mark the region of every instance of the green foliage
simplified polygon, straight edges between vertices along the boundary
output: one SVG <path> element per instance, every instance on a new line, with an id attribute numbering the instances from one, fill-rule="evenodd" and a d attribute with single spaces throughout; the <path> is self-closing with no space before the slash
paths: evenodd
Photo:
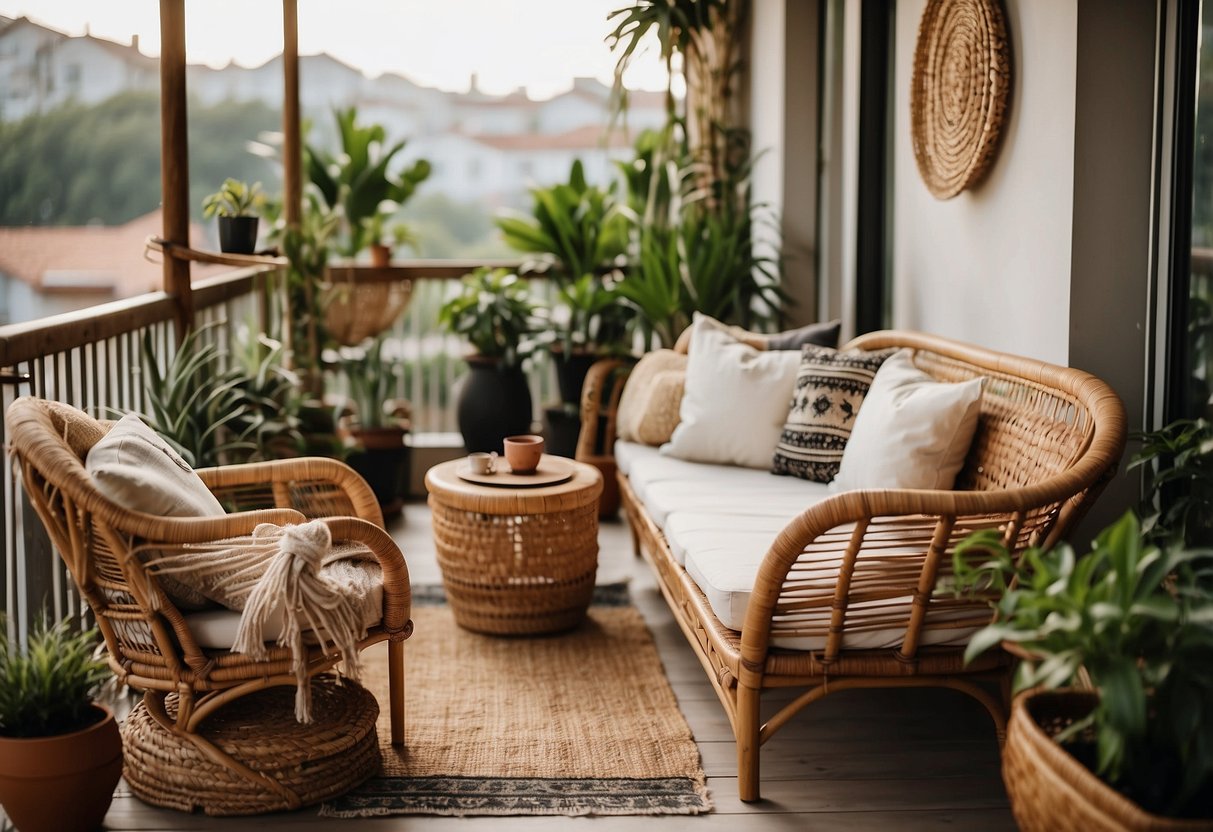
<path id="1" fill-rule="evenodd" d="M 161 369 L 151 331 L 145 334 L 142 347 L 146 411 L 144 415 L 149 425 L 173 445 L 193 467 L 207 467 L 247 460 L 258 447 L 254 440 L 261 425 L 255 412 L 250 412 L 242 374 L 223 370 L 220 348 L 210 339 L 211 324 L 188 333 L 175 353 Z"/>
<path id="2" fill-rule="evenodd" d="M 339 352 L 339 365 L 347 380 L 349 397 L 356 411 L 358 427 L 366 429 L 373 429 L 402 424 L 391 399 L 403 371 L 403 363 L 383 356 L 386 333 L 370 340 L 366 345 L 355 348 L 342 348 Z"/>
<path id="3" fill-rule="evenodd" d="M 358 125 L 356 108 L 334 112 L 341 146 L 340 154 L 335 155 L 309 144 L 305 145 L 304 164 L 310 182 L 315 186 L 329 212 L 340 209 L 341 227 L 339 254 L 352 257 L 368 245 L 368 222 L 378 214 L 390 216 L 412 196 L 417 186 L 430 175 L 431 165 L 421 158 L 397 174 L 390 171 L 392 160 L 407 145 L 403 140 L 387 147 L 385 128 L 381 125 Z"/>
<path id="4" fill-rule="evenodd" d="M 547 271 L 557 287 L 559 301 L 567 316 L 560 339 L 568 351 L 574 344 L 585 345 L 602 339 L 617 340 L 623 335 L 620 327 L 602 327 L 602 313 L 613 306 L 616 295 L 600 274 L 605 270 L 615 266 L 625 253 L 628 244 L 629 220 L 615 199 L 615 185 L 604 188 L 587 184 L 581 160 L 575 160 L 571 167 L 568 182 L 530 189 L 532 204 L 530 215 L 502 215 L 495 220 L 506 242 L 517 251 L 538 255 L 538 267 Z"/>
<path id="5" fill-rule="evenodd" d="M 1213 544 L 1213 424 L 1205 419 L 1176 421 L 1157 431 L 1141 434 L 1142 445 L 1128 469 L 1141 468 L 1144 473 L 1145 494 L 1142 509 L 1144 533 L 1152 540 L 1161 545 L 1168 543 L 1182 543 L 1191 546 L 1207 546 Z"/>
<path id="6" fill-rule="evenodd" d="M 202 204 L 204 216 L 209 218 L 217 216 L 224 217 L 255 216 L 265 201 L 260 182 L 255 182 L 251 186 L 244 182 L 229 177 L 225 179 L 220 189 L 204 198 Z"/>
<path id="7" fill-rule="evenodd" d="M 69 104 L 47 113 L 0 125 L 0 225 L 83 225 L 96 222 L 109 225 L 122 224 L 154 210 L 160 203 L 160 113 L 157 93 L 134 92 L 121 94 L 96 105 Z M 263 131 L 280 129 L 281 113 L 259 102 L 224 102 L 210 107 L 191 101 L 189 126 L 191 190 L 189 204 L 199 206 L 211 184 L 230 176 L 240 180 L 271 182 L 279 177 L 266 161 L 247 153 L 245 143 Z"/>
<path id="8" fill-rule="evenodd" d="M 445 330 L 466 337 L 479 355 L 499 358 L 508 366 L 516 365 L 527 357 L 535 346 L 527 337 L 536 331 L 538 304 L 532 300 L 526 282 L 507 269 L 479 268 L 462 279 L 460 293 L 446 302 L 439 311 L 438 322 Z"/>
<path id="9" fill-rule="evenodd" d="M 111 675 L 105 662 L 94 657 L 98 636 L 96 629 L 78 632 L 65 620 L 51 626 L 43 619 L 29 635 L 27 649 L 22 651 L 7 639 L 0 637 L 0 735 L 8 737 L 43 737 L 60 735 L 83 729 L 96 722 L 96 711 L 91 704 L 97 688 Z"/>
<path id="10" fill-rule="evenodd" d="M 237 347 L 233 352 L 234 365 L 228 372 L 240 392 L 240 401 L 236 416 L 231 425 L 231 433 L 248 438 L 257 448 L 256 456 L 266 459 L 295 455 L 303 450 L 302 422 L 303 394 L 301 382 L 297 375 L 285 367 L 285 350 L 282 343 L 263 334 L 251 338 L 251 328 L 244 327 L 237 341 Z"/>
<path id="11" fill-rule="evenodd" d="M 667 223 L 642 223 L 639 228 L 635 261 L 617 287 L 618 294 L 639 312 L 638 326 L 644 335 L 656 335 L 662 344 L 670 347 L 697 311 L 748 328 L 760 328 L 778 321 L 780 307 L 788 300 L 780 287 L 780 262 L 756 252 L 754 242 L 754 217 L 765 218 L 766 206 L 750 204 L 747 178 L 739 208 L 710 204 L 703 192 L 686 192 L 690 173 L 670 168 L 666 171 L 667 189 L 672 195 Z"/>
<path id="12" fill-rule="evenodd" d="M 957 589 L 975 590 L 999 596 L 997 621 L 974 635 L 965 654 L 968 660 L 1005 641 L 1018 645 L 1030 657 L 1020 664 L 1016 689 L 1040 686 L 1052 688 L 1087 680 L 1100 694 L 1099 706 L 1086 718 L 1060 734 L 1059 741 L 1072 744 L 1088 727 L 1096 732 L 1096 773 L 1150 811 L 1183 816 L 1213 817 L 1213 557 L 1208 550 L 1189 550 L 1174 545 L 1161 550 L 1143 539 L 1137 518 L 1131 512 L 1099 535 L 1091 552 L 1079 559 L 1067 544 L 1048 551 L 1028 549 L 1017 564 L 994 530 L 974 534 L 958 546 L 953 559 Z"/>

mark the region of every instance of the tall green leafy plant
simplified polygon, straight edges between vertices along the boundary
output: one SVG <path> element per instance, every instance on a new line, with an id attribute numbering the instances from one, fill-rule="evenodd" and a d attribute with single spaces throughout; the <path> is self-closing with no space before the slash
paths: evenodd
<path id="1" fill-rule="evenodd" d="M 67 620 L 50 625 L 43 619 L 31 632 L 24 650 L 8 639 L 0 637 L 0 735 L 8 737 L 48 737 L 79 731 L 98 721 L 98 712 L 91 705 L 98 688 L 111 675 L 107 663 L 94 657 L 99 635 L 95 629 L 77 632 Z"/>
<path id="2" fill-rule="evenodd" d="M 1016 689 L 1087 684 L 1100 694 L 1097 708 L 1057 737 L 1081 759 L 1087 756 L 1081 740 L 1087 730 L 1096 736 L 1090 765 L 1100 777 L 1148 810 L 1169 815 L 1213 817 L 1213 553 L 1176 546 L 1156 547 L 1144 539 L 1136 516 L 1130 513 L 1098 535 L 1091 552 L 1080 557 L 1065 543 L 1049 551 L 1031 548 L 1016 561 L 994 530 L 977 533 L 958 545 L 954 558 L 955 583 L 963 591 L 978 590 L 998 597 L 996 622 L 975 634 L 965 652 L 968 660 L 1004 642 L 1015 644 L 1027 658 L 1019 666 Z"/>
<path id="3" fill-rule="evenodd" d="M 334 112 L 340 143 L 340 153 L 334 154 L 310 144 L 305 145 L 304 164 L 310 182 L 314 185 L 330 212 L 338 212 L 341 222 L 338 252 L 345 256 L 353 257 L 370 243 L 371 220 L 380 214 L 391 215 L 410 198 L 419 184 L 429 177 L 432 165 L 426 160 L 420 159 L 398 171 L 393 170 L 393 161 L 406 145 L 405 140 L 388 145 L 385 127 L 377 124 L 361 125 L 357 123 L 357 109 L 351 108 Z"/>
<path id="4" fill-rule="evenodd" d="M 262 420 L 250 409 L 241 374 L 224 369 L 220 348 L 211 340 L 214 324 L 189 331 L 173 355 L 161 366 L 151 331 L 145 334 L 142 344 L 145 408 L 144 416 L 149 425 L 174 446 L 193 467 L 206 467 L 247 460 L 257 449 L 255 438 Z"/>
<path id="5" fill-rule="evenodd" d="M 620 322 L 608 320 L 604 326 L 603 315 L 613 304 L 616 297 L 612 287 L 604 278 L 604 271 L 619 265 L 626 251 L 629 233 L 629 220 L 615 196 L 616 184 L 601 187 L 587 183 L 582 162 L 574 160 L 566 183 L 531 188 L 532 207 L 529 214 L 504 214 L 494 220 L 507 244 L 519 252 L 536 255 L 538 269 L 546 272 L 557 287 L 559 304 L 565 312 L 560 339 L 567 351 L 575 346 L 616 342 L 622 334 Z"/>
<path id="6" fill-rule="evenodd" d="M 391 426 L 402 426 L 402 419 L 395 415 L 397 407 L 390 407 L 392 395 L 404 369 L 402 363 L 384 355 L 386 335 L 381 335 L 358 347 L 342 348 L 339 352 L 339 366 L 347 381 L 350 400 L 356 412 L 358 428 L 373 429 Z"/>

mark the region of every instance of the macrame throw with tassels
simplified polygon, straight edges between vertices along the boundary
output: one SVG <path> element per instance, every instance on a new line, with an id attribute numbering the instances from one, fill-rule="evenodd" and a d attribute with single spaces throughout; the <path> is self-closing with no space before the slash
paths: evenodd
<path id="1" fill-rule="evenodd" d="M 230 547 L 159 555 L 148 565 L 150 574 L 171 575 L 190 584 L 230 609 L 243 611 L 232 650 L 259 661 L 268 657 L 264 634 L 271 619 L 280 612 L 284 623 L 276 644 L 290 648 L 297 687 L 295 714 L 299 722 L 311 722 L 306 633 L 342 652 L 345 675 L 356 681 L 361 677 L 357 645 L 369 626 L 381 619 L 381 595 L 372 591 L 381 581 L 381 573 L 369 550 L 357 545 L 333 546 L 328 526 L 319 520 L 297 525 L 260 524 L 254 529 L 251 543 L 246 540 Z"/>

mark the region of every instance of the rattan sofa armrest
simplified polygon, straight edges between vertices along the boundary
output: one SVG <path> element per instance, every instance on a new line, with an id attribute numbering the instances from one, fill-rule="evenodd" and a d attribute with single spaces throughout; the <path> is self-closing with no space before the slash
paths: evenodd
<path id="1" fill-rule="evenodd" d="M 620 359 L 603 359 L 594 363 L 588 371 L 583 388 L 581 403 L 581 425 L 575 457 L 579 460 L 612 456 L 617 427 L 616 423 L 619 400 L 633 365 Z"/>
<path id="2" fill-rule="evenodd" d="M 310 482 L 330 484 L 339 488 L 352 504 L 355 516 L 382 527 L 384 523 L 381 509 L 371 489 L 359 474 L 343 462 L 323 457 L 303 457 L 292 459 L 267 461 L 200 469 L 197 472 L 209 489 L 216 492 L 247 486 Z M 300 509 L 305 515 L 314 515 L 305 506 L 280 503 L 279 507 Z M 286 489 L 275 489 L 276 500 L 290 495 Z"/>

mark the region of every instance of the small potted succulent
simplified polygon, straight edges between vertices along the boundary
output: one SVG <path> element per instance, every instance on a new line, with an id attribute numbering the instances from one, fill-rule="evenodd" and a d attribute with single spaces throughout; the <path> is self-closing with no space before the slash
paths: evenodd
<path id="1" fill-rule="evenodd" d="M 1049 551 L 1031 548 L 1015 561 L 995 531 L 978 532 L 957 546 L 954 559 L 955 581 L 960 588 L 998 597 L 996 621 L 973 636 L 966 653 L 969 659 L 1000 645 L 1020 658 L 1012 715 L 1003 754 L 1003 775 L 1017 822 L 1022 830 L 1117 829 L 1138 830 L 1213 829 L 1213 553 L 1172 542 L 1160 548 L 1146 539 L 1136 516 L 1130 512 L 1099 535 L 1091 552 L 1080 557 L 1065 543 Z"/>
<path id="2" fill-rule="evenodd" d="M 15 826 L 23 832 L 99 829 L 122 771 L 122 744 L 114 713 L 93 699 L 100 685 L 112 675 L 104 661 L 95 658 L 96 630 L 77 632 L 66 620 L 49 627 L 44 621 L 29 634 L 27 646 L 23 651 L 0 632 L 0 803 Z"/>
<path id="3" fill-rule="evenodd" d="M 537 328 L 539 305 L 531 298 L 526 282 L 507 269 L 480 268 L 463 278 L 460 292 L 446 302 L 439 312 L 439 323 L 446 331 L 466 337 L 475 351 L 465 357 L 470 369 L 459 394 L 457 412 L 459 426 L 468 450 L 503 453 L 503 437 L 531 432 L 533 409 L 531 395 L 521 364 L 537 346 L 531 337 Z"/>
<path id="4" fill-rule="evenodd" d="M 258 213 L 265 200 L 260 181 L 251 185 L 229 177 L 224 182 L 220 189 L 203 200 L 203 213 L 207 218 L 218 217 L 220 248 L 224 253 L 253 254 L 256 250 L 259 220 Z"/>

